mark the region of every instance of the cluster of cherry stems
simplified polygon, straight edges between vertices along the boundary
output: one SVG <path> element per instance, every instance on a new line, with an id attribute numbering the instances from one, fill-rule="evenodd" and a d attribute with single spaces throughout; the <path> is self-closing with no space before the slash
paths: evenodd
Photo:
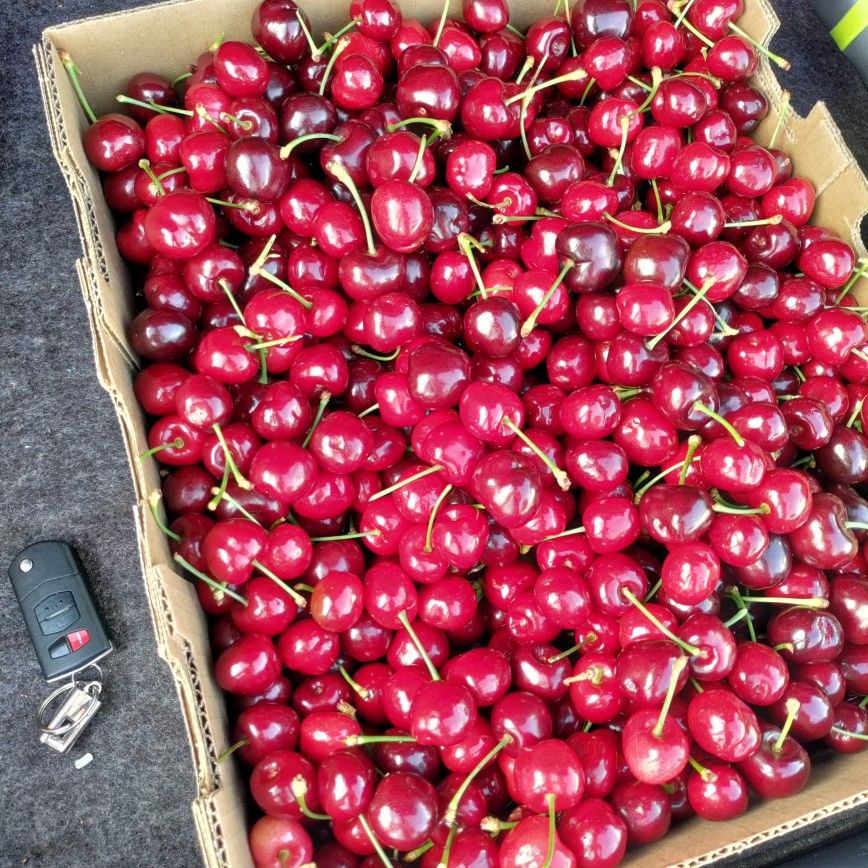
<path id="1" fill-rule="evenodd" d="M 142 273 L 142 309 L 129 328 L 131 346 L 149 363 L 135 378 L 135 392 L 151 421 L 148 453 L 162 463 L 166 526 L 155 491 L 151 510 L 210 616 L 218 684 L 233 696 L 237 755 L 251 768 L 249 791 L 263 813 L 249 834 L 257 866 L 371 866 L 405 860 L 427 866 L 611 866 L 688 815 L 727 820 L 746 811 L 750 790 L 763 799 L 792 795 L 805 785 L 817 747 L 861 751 L 868 732 L 868 565 L 860 541 L 866 532 L 868 329 L 851 289 L 867 266 L 842 239 L 809 224 L 816 192 L 775 145 L 787 106 L 765 147 L 748 138 L 769 108 L 750 82 L 760 48 L 737 24 L 743 0 L 580 0 L 517 31 L 502 0 L 464 0 L 463 23 L 443 16 L 428 27 L 403 17 L 392 0 L 351 0 L 349 25 L 319 44 L 293 0 L 263 0 L 252 16 L 253 45 L 220 39 L 174 82 L 152 72 L 135 75 L 119 99 L 131 114 L 93 115 L 71 57 L 61 56 L 90 121 L 83 143 L 121 224 L 117 248 Z"/>

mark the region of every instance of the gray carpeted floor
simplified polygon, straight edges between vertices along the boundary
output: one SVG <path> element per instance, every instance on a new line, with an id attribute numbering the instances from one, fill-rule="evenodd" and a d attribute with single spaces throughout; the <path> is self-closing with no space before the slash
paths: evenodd
<path id="1" fill-rule="evenodd" d="M 79 866 L 89 865 L 188 866 L 198 862 L 189 804 L 194 795 L 189 753 L 173 686 L 165 666 L 157 659 L 135 551 L 131 507 L 132 490 L 112 407 L 96 382 L 85 315 L 72 265 L 80 249 L 66 191 L 49 150 L 30 50 L 44 26 L 139 4 L 133 0 L 5 0 L 1 23 L 5 60 L 0 97 L 0 275 L 0 362 L 0 782 L 3 804 L 0 832 L 0 865 Z M 46 691 L 5 574 L 12 556 L 29 542 L 46 537 L 65 538 L 78 549 L 88 567 L 118 650 L 107 664 L 106 704 L 80 744 L 96 758 L 85 770 L 75 771 L 70 759 L 58 759 L 37 743 L 35 711 Z M 794 71 L 784 78 L 803 114 L 822 95 L 826 100 L 862 163 L 868 159 L 868 118 L 865 89 L 812 14 L 807 0 L 775 0 L 783 25 L 774 47 L 793 61 Z"/>

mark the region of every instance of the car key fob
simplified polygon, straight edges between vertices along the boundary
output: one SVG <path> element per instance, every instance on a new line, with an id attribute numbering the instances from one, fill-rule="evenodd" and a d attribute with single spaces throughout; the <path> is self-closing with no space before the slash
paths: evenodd
<path id="1" fill-rule="evenodd" d="M 113 647 L 90 593 L 83 568 L 72 549 L 62 541 L 49 540 L 33 543 L 15 557 L 9 570 L 10 578 L 46 680 L 52 682 L 72 675 L 106 656 Z"/>

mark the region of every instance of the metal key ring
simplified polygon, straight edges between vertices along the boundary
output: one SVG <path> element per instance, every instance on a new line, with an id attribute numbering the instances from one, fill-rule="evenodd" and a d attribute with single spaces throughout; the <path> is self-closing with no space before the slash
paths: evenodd
<path id="1" fill-rule="evenodd" d="M 40 729 L 43 734 L 59 736 L 64 734 L 78 725 L 74 722 L 69 723 L 55 729 L 44 726 L 45 713 L 58 698 L 79 687 L 74 678 L 68 682 L 55 689 L 40 705 L 38 713 L 38 719 L 40 723 Z M 92 707 L 92 703 L 96 701 L 103 687 L 98 681 L 90 681 L 81 688 L 91 695 L 91 704 L 88 708 Z"/>

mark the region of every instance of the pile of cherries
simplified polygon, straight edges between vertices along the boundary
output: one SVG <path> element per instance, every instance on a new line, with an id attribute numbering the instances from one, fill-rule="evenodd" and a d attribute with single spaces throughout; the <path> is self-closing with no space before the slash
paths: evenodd
<path id="1" fill-rule="evenodd" d="M 868 326 L 851 290 L 868 264 L 829 231 L 809 224 L 816 192 L 774 144 L 784 116 L 766 146 L 747 137 L 769 110 L 750 80 L 763 50 L 737 26 L 743 0 L 582 0 L 516 31 L 504 0 L 464 0 L 462 22 L 444 16 L 427 26 L 403 17 L 393 0 L 352 0 L 348 26 L 318 44 L 293 0 L 263 0 L 251 20 L 254 43 L 218 41 L 173 83 L 155 73 L 136 74 L 119 100 L 131 113 L 94 117 L 83 141 L 120 223 L 117 248 L 141 275 L 141 310 L 129 326 L 129 342 L 147 363 L 134 388 L 149 418 L 149 451 L 166 471 L 151 508 L 211 620 L 217 682 L 233 697 L 235 745 L 261 815 L 249 834 L 255 864 L 282 868 L 392 865 L 554 868 L 615 866 L 630 846 L 653 842 L 684 817 L 732 820 L 756 798 L 788 797 L 805 786 L 817 750 L 860 751 L 868 744 L 868 500 Z M 82 92 L 72 58 L 63 56 L 76 90 Z"/>

